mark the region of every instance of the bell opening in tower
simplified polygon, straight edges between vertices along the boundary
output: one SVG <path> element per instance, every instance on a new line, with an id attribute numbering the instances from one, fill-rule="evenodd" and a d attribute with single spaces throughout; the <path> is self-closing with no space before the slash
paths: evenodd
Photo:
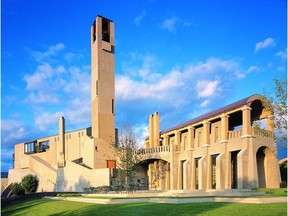
<path id="1" fill-rule="evenodd" d="M 110 43 L 110 21 L 106 19 L 102 19 L 102 40 L 107 42 Z"/>

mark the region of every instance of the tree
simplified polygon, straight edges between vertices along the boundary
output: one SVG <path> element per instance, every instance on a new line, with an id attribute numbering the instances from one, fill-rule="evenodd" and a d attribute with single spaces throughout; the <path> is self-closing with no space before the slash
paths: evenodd
<path id="1" fill-rule="evenodd" d="M 287 81 L 286 76 L 283 80 L 276 78 L 273 79 L 274 83 L 274 89 L 273 87 L 274 92 L 273 94 L 269 94 L 265 89 L 264 91 L 264 95 L 268 103 L 264 105 L 273 113 L 274 117 L 274 125 L 273 125 L 276 131 L 275 137 L 277 142 L 285 142 L 284 147 L 287 148 Z"/>
<path id="2" fill-rule="evenodd" d="M 21 183 L 26 193 L 32 193 L 36 192 L 38 187 L 39 181 L 38 177 L 31 174 L 27 174 L 29 175 L 24 176 L 22 179 Z"/>
<path id="3" fill-rule="evenodd" d="M 13 194 L 19 195 L 23 195 L 25 192 L 21 184 L 22 183 L 15 182 L 13 184 L 12 182 L 11 190 Z"/>
<path id="4" fill-rule="evenodd" d="M 129 186 L 131 182 L 132 176 L 133 178 L 133 173 L 137 171 L 137 165 L 142 161 L 143 155 L 138 153 L 139 149 L 132 128 L 128 126 L 127 126 L 120 129 L 119 137 L 118 139 L 118 143 L 115 150 L 116 150 L 117 157 L 116 166 L 120 171 L 120 177 L 124 178 L 125 190 L 128 191 Z"/>

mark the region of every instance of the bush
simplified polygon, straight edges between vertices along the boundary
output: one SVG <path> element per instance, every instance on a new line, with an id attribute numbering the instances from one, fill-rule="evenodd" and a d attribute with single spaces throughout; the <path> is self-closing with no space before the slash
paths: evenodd
<path id="1" fill-rule="evenodd" d="M 24 189 L 26 193 L 32 193 L 36 192 L 38 187 L 39 181 L 38 177 L 31 174 L 29 174 L 23 177 L 21 182 Z"/>
<path id="2" fill-rule="evenodd" d="M 21 184 L 22 183 L 18 183 L 16 182 L 12 184 L 11 189 L 13 194 L 22 195 L 25 193 L 24 189 Z"/>

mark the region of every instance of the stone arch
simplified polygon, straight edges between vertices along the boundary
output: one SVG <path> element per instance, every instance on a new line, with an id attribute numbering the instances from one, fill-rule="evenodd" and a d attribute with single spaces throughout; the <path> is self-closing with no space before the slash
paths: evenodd
<path id="1" fill-rule="evenodd" d="M 271 149 L 266 146 L 262 146 L 257 150 L 256 155 L 257 165 L 258 183 L 260 188 L 275 188 L 279 187 L 279 183 L 274 179 L 279 179 L 277 178 L 272 178 L 271 176 L 279 175 L 277 168 L 279 169 L 277 165 L 278 164 L 275 164 L 276 159 L 276 155 L 275 154 Z"/>
<path id="2" fill-rule="evenodd" d="M 149 189 L 158 190 L 168 190 L 170 186 L 170 163 L 167 161 L 162 159 L 156 158 L 150 158 L 142 161 L 137 165 L 139 167 L 137 175 L 141 175 L 142 179 L 146 179 L 144 181 L 148 183 Z"/>

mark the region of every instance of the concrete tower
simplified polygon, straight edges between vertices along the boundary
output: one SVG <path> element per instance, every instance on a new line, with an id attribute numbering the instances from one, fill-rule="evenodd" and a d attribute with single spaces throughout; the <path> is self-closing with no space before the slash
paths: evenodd
<path id="1" fill-rule="evenodd" d="M 95 138 L 101 139 L 105 141 L 110 144 L 115 144 L 115 91 L 114 58 L 114 22 L 98 15 L 91 28 L 91 104 L 92 136 Z"/>

